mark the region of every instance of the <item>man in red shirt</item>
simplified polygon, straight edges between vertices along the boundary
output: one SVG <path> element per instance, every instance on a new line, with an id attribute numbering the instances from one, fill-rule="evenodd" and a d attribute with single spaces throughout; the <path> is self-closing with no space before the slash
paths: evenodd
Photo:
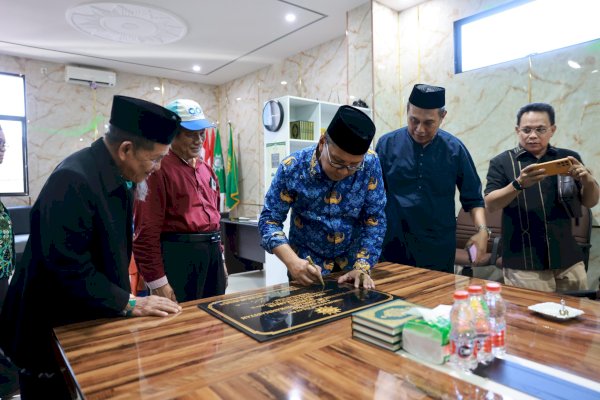
<path id="1" fill-rule="evenodd" d="M 162 162 L 162 168 L 147 179 L 147 192 L 144 200 L 138 197 L 135 202 L 133 251 L 139 271 L 153 293 L 180 302 L 224 294 L 226 286 L 227 274 L 223 259 L 223 249 L 220 236 L 219 187 L 217 178 L 212 169 L 201 159 L 200 154 L 205 138 L 205 129 L 213 126 L 205 117 L 201 107 L 194 101 L 186 99 L 177 99 L 165 107 L 181 116 L 180 131 L 172 142 L 169 152 Z"/>

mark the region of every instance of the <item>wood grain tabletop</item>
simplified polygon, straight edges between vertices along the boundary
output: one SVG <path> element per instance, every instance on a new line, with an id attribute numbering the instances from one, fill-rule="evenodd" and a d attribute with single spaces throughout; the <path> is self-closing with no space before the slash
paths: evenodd
<path id="1" fill-rule="evenodd" d="M 126 399 L 241 399 L 291 399 L 454 398 L 461 397 L 473 399 L 503 398 L 504 393 L 494 392 L 394 353 L 353 339 L 350 318 L 345 318 L 271 341 L 260 343 L 198 308 L 196 302 L 183 303 L 183 312 L 166 318 L 147 317 L 97 320 L 60 327 L 55 330 L 62 356 L 76 384 L 87 399 L 121 398 Z M 527 309 L 531 305 L 547 301 L 560 302 L 559 295 L 503 286 L 502 294 L 507 302 L 507 353 L 597 382 L 600 382 L 600 302 L 566 296 L 567 305 L 583 310 L 585 314 L 572 320 L 562 322 L 545 319 Z M 400 296 L 411 302 L 428 307 L 452 303 L 452 292 L 482 280 L 382 262 L 372 271 L 377 290 Z M 202 300 L 204 302 L 238 295 L 233 294 Z"/>

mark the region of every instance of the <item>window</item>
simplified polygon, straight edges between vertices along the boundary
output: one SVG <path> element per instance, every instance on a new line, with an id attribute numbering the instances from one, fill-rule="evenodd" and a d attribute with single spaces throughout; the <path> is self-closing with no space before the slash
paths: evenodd
<path id="1" fill-rule="evenodd" d="M 455 72 L 458 73 L 496 64 L 593 40 L 600 38 L 600 25 L 597 21 L 597 17 L 600 13 L 600 0 L 538 0 L 528 1 L 518 0 L 454 22 Z"/>
<path id="2" fill-rule="evenodd" d="M 3 161 L 0 165 L 0 195 L 28 195 L 27 154 L 26 120 L 25 103 L 25 80 L 23 75 L 0 73 L 0 123 L 6 139 Z"/>

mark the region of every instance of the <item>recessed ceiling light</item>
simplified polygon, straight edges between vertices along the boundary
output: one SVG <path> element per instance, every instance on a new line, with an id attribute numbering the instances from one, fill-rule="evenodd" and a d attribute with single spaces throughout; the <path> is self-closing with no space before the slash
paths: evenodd
<path id="1" fill-rule="evenodd" d="M 592 71 L 590 72 L 592 73 L 596 73 L 599 71 L 596 69 Z"/>
<path id="2" fill-rule="evenodd" d="M 100 2 L 80 5 L 67 9 L 66 18 L 73 28 L 81 32 L 100 38 L 121 43 L 157 45 L 176 42 L 187 34 L 187 26 L 180 18 L 167 11 L 152 7 L 123 3 L 108 3 Z"/>
<path id="3" fill-rule="evenodd" d="M 354 95 L 350 95 L 349 97 L 351 100 L 355 99 L 355 96 Z"/>
<path id="4" fill-rule="evenodd" d="M 294 22 L 296 19 L 296 15 L 291 13 L 287 13 L 289 14 L 286 14 L 285 19 L 287 22 Z"/>
<path id="5" fill-rule="evenodd" d="M 571 60 L 567 60 L 569 61 L 567 62 L 570 67 L 574 69 L 580 69 L 581 67 L 581 65 L 575 61 Z"/>
<path id="6" fill-rule="evenodd" d="M 153 88 L 155 91 L 159 91 L 162 89 L 160 87 L 156 86 Z"/>
<path id="7" fill-rule="evenodd" d="M 237 97 L 236 100 L 236 101 L 240 101 L 243 99 L 241 97 Z"/>
<path id="8" fill-rule="evenodd" d="M 287 81 L 281 81 L 281 85 L 287 85 Z"/>
<path id="9" fill-rule="evenodd" d="M 202 71 L 201 70 L 201 66 L 197 65 L 195 65 L 192 67 L 193 71 L 198 72 Z"/>

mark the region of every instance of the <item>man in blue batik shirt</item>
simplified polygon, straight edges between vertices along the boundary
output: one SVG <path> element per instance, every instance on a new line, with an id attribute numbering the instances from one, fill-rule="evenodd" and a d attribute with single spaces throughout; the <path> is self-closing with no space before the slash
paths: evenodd
<path id="1" fill-rule="evenodd" d="M 338 279 L 338 283 L 351 282 L 358 288 L 361 280 L 367 290 L 375 286 L 369 275 L 370 270 L 378 260 L 386 228 L 385 207 L 386 201 L 380 164 L 376 154 L 368 149 L 375 134 L 375 126 L 369 117 L 361 111 L 350 106 L 340 106 L 326 132 L 317 144 L 291 154 L 280 165 L 265 198 L 265 204 L 259 220 L 259 228 L 262 238 L 262 247 L 276 255 L 286 266 L 291 280 L 305 286 L 320 281 L 320 276 L 343 270 L 349 271 Z M 284 235 L 283 224 L 292 208 L 289 239 Z M 310 256 L 315 265 L 307 261 Z"/>
<path id="2" fill-rule="evenodd" d="M 466 147 L 458 138 L 439 128 L 446 114 L 444 88 L 417 83 L 412 90 L 407 107 L 407 126 L 382 136 L 378 142 L 376 150 L 380 159 L 387 193 L 386 213 L 389 224 L 383 247 L 382 260 L 453 273 L 456 243 L 455 191 L 458 187 L 462 208 L 471 215 L 478 232 L 469 239 L 467 246 L 475 244 L 477 251 L 476 263 L 481 261 L 486 251 L 486 245 L 490 233 L 486 223 L 481 182 L 472 159 Z"/>

